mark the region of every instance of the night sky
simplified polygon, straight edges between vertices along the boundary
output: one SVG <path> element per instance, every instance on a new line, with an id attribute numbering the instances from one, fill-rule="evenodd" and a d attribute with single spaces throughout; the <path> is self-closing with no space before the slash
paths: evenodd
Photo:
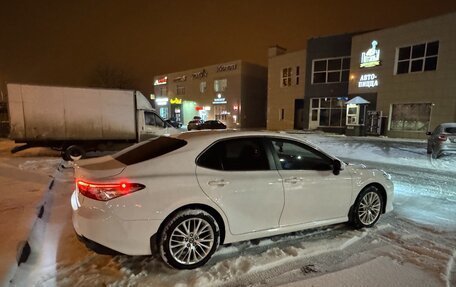
<path id="1" fill-rule="evenodd" d="M 369 1 L 309 1 L 287 0 L 266 1 L 254 0 L 205 0 L 169 1 L 148 0 L 138 1 L 103 1 L 99 0 L 57 1 L 38 1 L 0 0 L 0 79 L 1 87 L 5 93 L 5 82 L 30 83 L 77 86 L 99 86 L 102 78 L 109 74 L 125 84 L 149 93 L 153 88 L 153 75 L 184 70 L 239 59 L 267 66 L 267 47 L 277 44 L 292 51 L 305 48 L 308 37 L 329 35 L 389 27 L 413 21 L 456 11 L 456 0 L 421 1 L 417 0 Z"/>

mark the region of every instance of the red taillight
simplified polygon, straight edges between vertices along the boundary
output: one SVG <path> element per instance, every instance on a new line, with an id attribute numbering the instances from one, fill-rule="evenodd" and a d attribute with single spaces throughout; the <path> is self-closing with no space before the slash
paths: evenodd
<path id="1" fill-rule="evenodd" d="M 441 134 L 438 136 L 438 140 L 441 141 L 446 141 L 447 140 L 447 136 L 445 134 Z"/>
<path id="2" fill-rule="evenodd" d="M 129 194 L 145 188 L 143 184 L 123 182 L 117 183 L 89 183 L 82 180 L 76 180 L 76 184 L 78 189 L 84 196 L 97 200 L 103 201 L 107 201 L 117 197 Z"/>

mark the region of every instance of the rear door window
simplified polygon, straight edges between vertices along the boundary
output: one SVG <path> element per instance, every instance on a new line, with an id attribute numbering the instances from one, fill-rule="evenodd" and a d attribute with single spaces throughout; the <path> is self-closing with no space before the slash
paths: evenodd
<path id="1" fill-rule="evenodd" d="M 197 164 L 203 167 L 217 170 L 234 171 L 245 171 L 270 170 L 271 165 L 266 152 L 263 142 L 260 138 L 238 138 L 218 142 L 213 145 L 202 154 L 198 159 Z"/>
<path id="2" fill-rule="evenodd" d="M 158 137 L 149 141 L 131 147 L 114 155 L 114 159 L 126 165 L 130 165 L 134 164 L 154 158 L 168 153 L 178 149 L 186 145 L 187 143 L 185 140 L 168 137 Z"/>

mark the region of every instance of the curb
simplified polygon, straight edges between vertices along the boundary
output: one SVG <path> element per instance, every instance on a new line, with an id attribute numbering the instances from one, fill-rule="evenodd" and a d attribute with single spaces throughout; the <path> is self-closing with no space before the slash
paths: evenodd
<path id="1" fill-rule="evenodd" d="M 19 243 L 16 259 L 18 267 L 22 263 L 26 262 L 31 252 L 31 248 L 27 238 L 27 241 L 23 241 Z M 35 226 L 38 219 L 42 218 L 43 215 L 45 210 L 46 201 L 46 197 L 48 193 L 52 190 L 54 183 L 55 178 L 52 178 L 47 190 L 44 194 L 42 203 L 38 205 L 37 212 L 37 216 L 30 230 L 28 238 L 29 238 L 31 233 Z"/>
<path id="2" fill-rule="evenodd" d="M 20 241 L 17 248 L 16 263 L 12 268 L 13 269 L 10 273 L 11 277 L 10 278 L 6 278 L 4 283 L 8 282 L 11 287 L 13 283 L 14 278 L 17 272 L 18 267 L 23 263 L 27 262 L 29 258 L 32 251 L 32 248 L 29 242 L 29 239 L 38 221 L 43 217 L 46 207 L 47 199 L 54 186 L 55 180 L 55 175 L 52 175 L 50 181 L 46 191 L 43 194 L 43 198 L 36 208 L 36 216 L 30 229 L 26 241 Z M 62 162 L 60 162 L 58 167 L 56 168 L 56 172 L 61 172 Z"/>

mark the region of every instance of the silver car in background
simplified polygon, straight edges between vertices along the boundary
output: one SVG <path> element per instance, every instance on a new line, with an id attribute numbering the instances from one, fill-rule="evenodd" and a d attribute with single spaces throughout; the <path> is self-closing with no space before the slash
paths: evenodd
<path id="1" fill-rule="evenodd" d="M 430 132 L 427 133 L 428 136 L 427 153 L 433 155 L 431 156 L 435 159 L 439 157 L 444 153 L 456 153 L 456 123 L 443 123 L 438 126 L 435 129 L 432 133 Z"/>

